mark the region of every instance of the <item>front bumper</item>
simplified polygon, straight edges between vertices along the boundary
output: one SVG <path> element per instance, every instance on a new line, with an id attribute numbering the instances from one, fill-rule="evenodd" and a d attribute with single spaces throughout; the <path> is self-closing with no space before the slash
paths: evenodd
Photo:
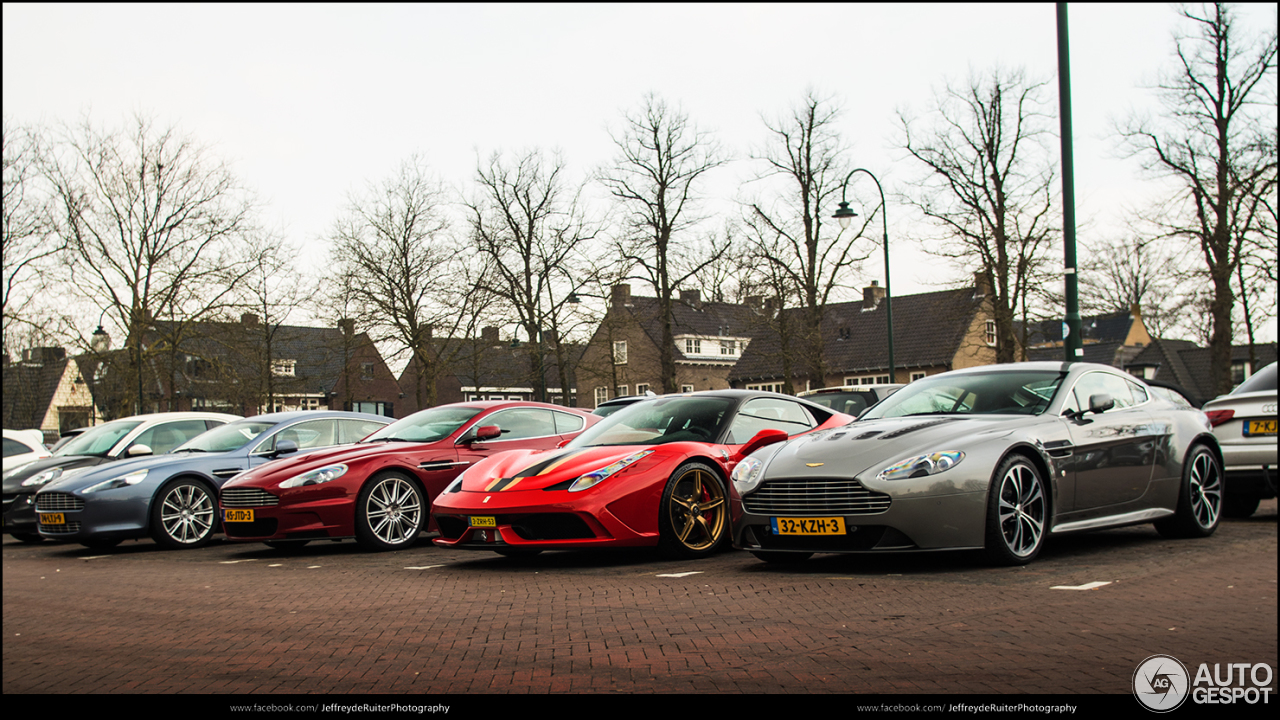
<path id="1" fill-rule="evenodd" d="M 276 497 L 264 491 L 258 491 L 261 504 L 243 500 L 228 504 L 228 488 L 224 488 L 220 497 L 219 512 L 224 534 L 229 540 L 251 542 L 310 539 L 338 539 L 354 537 L 355 497 L 348 494 L 325 493 L 316 497 L 289 502 L 283 505 L 266 504 Z M 252 522 L 227 521 L 228 511 L 252 511 Z"/>
<path id="2" fill-rule="evenodd" d="M 41 537 L 56 541 L 79 542 L 106 540 L 121 540 L 145 537 L 147 533 L 150 497 L 138 496 L 112 496 L 108 490 L 102 497 L 85 496 L 78 493 L 60 492 L 43 492 L 37 494 L 35 508 L 38 519 L 38 530 Z M 49 524 L 45 521 L 60 516 L 62 523 Z"/>
<path id="3" fill-rule="evenodd" d="M 441 536 L 433 541 L 441 547 L 480 550 L 494 550 L 506 548 L 579 549 L 594 547 L 644 547 L 657 545 L 657 534 L 636 530 L 610 511 L 607 505 L 595 507 L 590 503 L 548 502 L 548 493 L 541 490 L 489 493 L 460 492 L 441 495 L 433 505 L 432 516 Z"/>
<path id="4" fill-rule="evenodd" d="M 3 496 L 3 534 L 38 534 L 37 516 L 34 507 L 35 492 L 8 494 Z"/>

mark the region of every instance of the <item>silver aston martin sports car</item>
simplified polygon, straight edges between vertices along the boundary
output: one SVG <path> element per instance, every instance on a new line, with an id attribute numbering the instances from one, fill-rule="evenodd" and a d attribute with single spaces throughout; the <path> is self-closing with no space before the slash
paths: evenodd
<path id="1" fill-rule="evenodd" d="M 730 490 L 734 545 L 772 563 L 802 560 L 814 553 L 893 552 L 980 548 L 994 564 L 1021 565 L 1034 560 L 1049 535 L 1152 522 L 1167 537 L 1207 537 L 1216 530 L 1223 501 L 1223 464 L 1219 446 L 1203 411 L 1166 401 L 1139 380 L 1105 365 L 1038 362 L 981 367 L 944 373 L 913 382 L 871 409 L 858 422 L 764 447 L 735 466 Z"/>

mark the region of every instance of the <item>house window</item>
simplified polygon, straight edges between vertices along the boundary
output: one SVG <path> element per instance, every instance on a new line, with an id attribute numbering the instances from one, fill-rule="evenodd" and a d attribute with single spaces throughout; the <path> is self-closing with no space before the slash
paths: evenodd
<path id="1" fill-rule="evenodd" d="M 913 382 L 917 380 L 922 379 L 926 377 L 927 373 L 923 372 L 911 372 L 910 375 L 910 381 Z"/>
<path id="2" fill-rule="evenodd" d="M 607 387 L 596 387 L 594 391 L 595 395 L 595 403 L 597 407 L 609 399 Z"/>
<path id="3" fill-rule="evenodd" d="M 271 362 L 271 369 L 272 375 L 279 377 L 296 377 L 296 360 L 290 359 L 278 359 Z"/>
<path id="4" fill-rule="evenodd" d="M 748 384 L 745 389 L 752 390 L 756 390 L 760 391 L 782 393 L 783 391 L 783 383 L 764 383 L 762 384 Z"/>
<path id="5" fill-rule="evenodd" d="M 681 385 L 681 393 L 689 393 L 694 392 L 694 385 Z"/>
<path id="6" fill-rule="evenodd" d="M 884 375 L 875 375 L 848 377 L 844 378 L 844 385 L 848 386 L 857 385 L 863 385 L 886 384 L 890 382 L 889 376 L 886 374 Z"/>
<path id="7" fill-rule="evenodd" d="M 628 385 L 620 385 L 615 388 L 615 397 L 623 397 L 628 395 Z"/>
<path id="8" fill-rule="evenodd" d="M 985 324 L 985 340 L 987 345 L 993 347 L 997 345 L 996 324 L 994 320 L 987 320 Z"/>
<path id="9" fill-rule="evenodd" d="M 685 341 L 685 355 L 692 355 L 701 354 L 701 341 L 697 338 L 687 338 Z"/>
<path id="10" fill-rule="evenodd" d="M 1244 381 L 1251 374 L 1248 361 L 1234 361 L 1231 366 L 1232 386 L 1238 385 Z"/>
<path id="11" fill-rule="evenodd" d="M 363 381 L 372 381 L 374 378 L 374 363 L 371 362 L 361 363 L 361 375 L 360 379 Z"/>
<path id="12" fill-rule="evenodd" d="M 650 390 L 650 385 L 646 383 L 640 383 L 636 385 L 636 395 L 642 395 Z"/>
<path id="13" fill-rule="evenodd" d="M 722 340 L 720 347 L 721 355 L 735 356 L 738 354 L 737 345 L 737 341 L 733 340 Z"/>
<path id="14" fill-rule="evenodd" d="M 625 341 L 615 341 L 613 344 L 613 361 L 615 365 L 620 365 L 627 364 L 628 359 L 627 342 Z"/>
<path id="15" fill-rule="evenodd" d="M 391 417 L 393 417 L 393 403 L 383 402 L 349 402 L 344 404 L 344 410 L 351 412 L 359 412 Z"/>

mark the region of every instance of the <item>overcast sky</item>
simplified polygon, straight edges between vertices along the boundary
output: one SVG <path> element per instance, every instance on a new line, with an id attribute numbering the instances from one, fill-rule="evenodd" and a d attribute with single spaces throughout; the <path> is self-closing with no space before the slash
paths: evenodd
<path id="1" fill-rule="evenodd" d="M 741 157 L 765 139 L 761 116 L 782 113 L 811 89 L 839 98 L 845 110 L 839 128 L 852 147 L 851 161 L 876 173 L 889 193 L 917 171 L 895 150 L 897 109 L 922 111 L 945 81 L 1001 65 L 1050 82 L 1048 98 L 1057 103 L 1055 5 L 1044 4 L 458 5 L 33 5 L 3 4 L 3 103 L 5 120 L 23 123 L 73 121 L 88 112 L 96 123 L 117 126 L 136 110 L 173 124 L 209 145 L 265 203 L 264 221 L 296 245 L 316 248 L 351 190 L 389 175 L 401 161 L 418 151 L 448 183 L 464 188 L 474 175 L 477 155 L 537 146 L 561 150 L 573 173 L 583 176 L 615 156 L 608 131 L 651 90 L 684 107 L 692 121 Z M 1119 235 L 1119 221 L 1153 186 L 1138 182 L 1136 164 L 1116 157 L 1112 121 L 1152 107 L 1149 87 L 1170 61 L 1177 14 L 1164 4 L 1088 4 L 1069 6 L 1078 213 L 1099 234 Z M 895 295 L 926 291 L 949 275 L 941 261 L 922 259 L 907 242 L 893 245 Z M 1251 33 L 1275 29 L 1276 3 L 1238 8 Z M 743 162 L 730 165 L 716 179 L 716 194 L 728 199 L 751 171 Z M 890 237 L 911 237 L 909 213 L 890 203 Z M 882 272 L 876 262 L 864 280 Z"/>

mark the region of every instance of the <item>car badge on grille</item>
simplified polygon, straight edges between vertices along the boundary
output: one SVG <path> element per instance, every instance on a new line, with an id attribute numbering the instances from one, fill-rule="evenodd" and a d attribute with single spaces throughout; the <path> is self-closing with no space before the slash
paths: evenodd
<path id="1" fill-rule="evenodd" d="M 819 467 L 824 465 L 824 463 L 819 462 L 817 463 L 806 463 L 807 468 L 808 467 Z"/>
<path id="2" fill-rule="evenodd" d="M 486 498 L 482 501 L 482 505 L 484 503 L 488 503 L 492 496 L 490 495 L 489 495 L 485 497 Z"/>

